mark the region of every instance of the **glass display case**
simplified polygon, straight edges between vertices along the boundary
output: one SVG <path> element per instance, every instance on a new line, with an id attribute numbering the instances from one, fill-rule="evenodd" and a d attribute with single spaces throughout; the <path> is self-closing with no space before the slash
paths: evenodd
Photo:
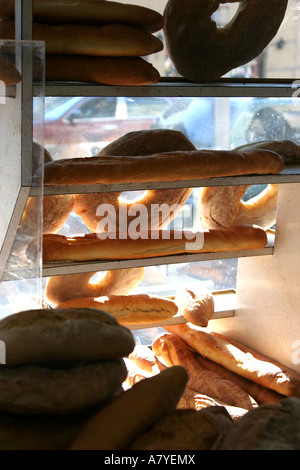
<path id="1" fill-rule="evenodd" d="M 18 40 L 20 41 L 0 41 L 1 82 L 0 127 L 1 138 L 0 175 L 0 212 L 1 216 L 0 233 L 0 301 L 1 317 L 22 309 L 37 308 L 41 306 L 42 264 L 42 257 L 41 252 L 43 208 L 42 198 L 43 192 L 43 176 L 44 154 L 43 146 L 44 82 L 44 44 L 40 42 Z M 35 138 L 34 142 L 32 127 L 33 106 L 32 85 L 34 79 L 35 85 Z M 35 254 L 30 260 L 26 254 L 26 249 L 32 243 L 36 244 Z M 33 190 L 36 197 L 30 197 Z"/>

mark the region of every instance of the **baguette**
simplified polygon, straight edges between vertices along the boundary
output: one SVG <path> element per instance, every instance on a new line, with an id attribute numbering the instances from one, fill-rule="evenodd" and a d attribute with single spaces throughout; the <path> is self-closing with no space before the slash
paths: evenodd
<path id="1" fill-rule="evenodd" d="M 129 325 L 136 324 L 153 323 L 166 320 L 176 315 L 178 309 L 175 303 L 171 299 L 150 295 L 143 294 L 133 295 L 109 295 L 96 298 L 84 298 L 72 299 L 57 305 L 57 309 L 78 308 L 85 308 L 98 309 L 106 312 L 114 317 L 120 325 Z"/>
<path id="2" fill-rule="evenodd" d="M 254 399 L 240 387 L 230 380 L 223 378 L 213 371 L 205 369 L 197 360 L 193 351 L 177 336 L 168 333 L 160 335 L 153 340 L 152 347 L 155 354 L 161 357 L 168 366 L 179 365 L 186 368 L 189 376 L 187 387 L 197 392 L 219 400 L 230 405 L 249 410 L 258 405 Z"/>
<path id="3" fill-rule="evenodd" d="M 33 23 L 33 39 L 36 41 L 45 41 L 45 55 L 53 54 L 97 56 L 106 57 L 134 57 L 145 56 L 159 52 L 163 49 L 163 44 L 161 40 L 155 36 L 151 34 L 131 26 L 116 24 L 105 24 L 100 26 L 96 26 L 76 24 L 68 24 L 50 25 L 38 23 Z M 14 39 L 15 33 L 15 21 L 2 21 L 0 24 L 0 35 L 1 39 Z"/>
<path id="4" fill-rule="evenodd" d="M 263 149 L 256 149 L 243 152 L 216 150 L 199 150 L 166 152 L 137 156 L 97 156 L 90 158 L 78 158 L 58 160 L 45 164 L 44 171 L 44 185 L 102 184 L 140 182 L 177 181 L 217 177 L 233 176 L 235 175 L 279 173 L 284 169 L 284 164 L 282 159 L 277 153 Z"/>
<path id="5" fill-rule="evenodd" d="M 265 149 L 273 151 L 279 154 L 282 158 L 285 164 L 286 165 L 295 164 L 300 162 L 300 146 L 293 142 L 288 140 L 284 140 L 280 141 L 262 141 L 254 142 L 237 147 L 235 150 L 240 151 L 259 149 Z"/>
<path id="6" fill-rule="evenodd" d="M 115 1 L 87 0 L 34 0 L 33 5 L 33 16 L 35 21 L 48 24 L 64 23 L 75 23 L 96 25 L 113 23 L 131 25 L 149 32 L 155 32 L 163 28 L 163 18 L 160 13 L 152 9 L 143 6 L 119 3 Z M 15 2 L 12 0 L 1 0 L 0 5 L 0 19 L 14 19 L 15 11 Z"/>
<path id="7" fill-rule="evenodd" d="M 80 431 L 69 448 L 71 450 L 121 450 L 128 449 L 131 443 L 141 434 L 145 432 L 167 413 L 175 408 L 185 388 L 188 378 L 187 374 L 184 368 L 177 366 L 166 369 L 153 377 L 146 378 L 138 382 L 131 388 L 115 397 L 102 409 L 91 418 Z"/>
<path id="8" fill-rule="evenodd" d="M 225 379 L 230 380 L 238 385 L 243 389 L 251 396 L 255 399 L 257 403 L 261 404 L 266 403 L 279 403 L 284 396 L 274 391 L 260 385 L 233 372 L 232 372 L 219 364 L 203 357 L 198 354 L 196 356 L 197 362 L 199 362 L 205 369 L 210 370 L 216 373 Z"/>
<path id="9" fill-rule="evenodd" d="M 270 389 L 282 395 L 300 397 L 300 376 L 295 372 L 265 356 L 232 339 L 218 333 L 208 331 L 190 324 L 182 324 L 178 325 L 169 325 L 164 327 L 168 332 L 179 336 L 184 342 L 201 355 L 221 365 L 227 369 L 260 385 Z"/>
<path id="10" fill-rule="evenodd" d="M 250 226 L 237 226 L 218 230 L 211 230 L 207 232 L 194 232 L 196 233 L 165 231 L 152 232 L 144 238 L 132 239 L 114 239 L 110 238 L 104 239 L 98 238 L 97 234 L 88 234 L 84 236 L 70 238 L 56 234 L 44 234 L 43 239 L 43 261 L 48 262 L 68 260 L 75 261 L 112 260 L 150 258 L 157 256 L 164 256 L 187 253 L 202 253 L 227 251 L 231 252 L 247 249 L 261 249 L 267 245 L 267 236 L 265 231 L 258 227 Z M 29 259 L 33 257 L 36 249 L 35 243 L 31 243 L 27 249 L 27 255 Z M 162 238 L 167 235 L 170 238 Z"/>

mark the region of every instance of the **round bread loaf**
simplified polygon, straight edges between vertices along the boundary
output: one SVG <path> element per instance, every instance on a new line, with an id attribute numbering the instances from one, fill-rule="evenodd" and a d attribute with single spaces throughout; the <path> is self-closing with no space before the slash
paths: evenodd
<path id="1" fill-rule="evenodd" d="M 31 363 L 39 364 L 53 361 L 57 362 L 74 361 L 94 361 L 108 359 L 115 359 L 127 356 L 133 350 L 135 342 L 131 332 L 123 326 L 119 325 L 116 319 L 107 313 L 99 310 L 84 308 L 80 309 L 74 308 L 72 309 L 40 309 L 20 312 L 7 317 L 0 321 L 0 340 L 4 342 L 6 350 L 6 365 L 10 366 Z"/>
<path id="2" fill-rule="evenodd" d="M 111 360 L 73 365 L 66 365 L 62 368 L 56 366 L 50 367 L 35 365 L 27 365 L 12 367 L 0 366 L 0 410 L 17 414 L 35 414 L 52 415 L 77 413 L 102 402 L 112 397 L 120 390 L 122 383 L 126 378 L 127 370 L 123 359 Z"/>

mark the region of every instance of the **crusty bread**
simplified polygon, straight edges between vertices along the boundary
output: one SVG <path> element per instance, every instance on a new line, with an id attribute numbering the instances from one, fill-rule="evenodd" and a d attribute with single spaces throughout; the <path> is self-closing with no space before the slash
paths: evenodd
<path id="1" fill-rule="evenodd" d="M 132 441 L 153 426 L 160 418 L 175 408 L 185 388 L 188 379 L 187 374 L 184 368 L 175 365 L 174 367 L 168 368 L 156 375 L 139 381 L 135 385 L 111 400 L 106 406 L 93 416 L 83 427 L 68 449 L 72 450 L 121 450 L 128 449 Z"/>
<path id="2" fill-rule="evenodd" d="M 163 44 L 161 40 L 154 35 L 131 26 L 116 24 L 106 24 L 98 26 L 75 24 L 68 24 L 50 25 L 39 23 L 33 23 L 33 39 L 36 41 L 45 41 L 45 55 L 53 54 L 98 56 L 105 57 L 134 57 L 145 56 L 159 52 L 163 49 Z M 15 31 L 15 21 L 2 21 L 0 24 L 0 37 L 3 39 L 14 39 Z"/>
<path id="3" fill-rule="evenodd" d="M 300 146 L 293 142 L 289 140 L 284 140 L 280 141 L 262 141 L 254 142 L 237 147 L 236 150 L 240 151 L 258 149 L 260 148 L 269 150 L 274 151 L 280 155 L 283 158 L 285 165 L 295 164 L 300 161 Z"/>
<path id="4" fill-rule="evenodd" d="M 179 365 L 186 368 L 189 376 L 187 387 L 197 392 L 219 400 L 226 404 L 250 410 L 257 405 L 254 399 L 238 385 L 233 382 L 229 379 L 224 379 L 215 372 L 204 368 L 197 360 L 194 353 L 181 338 L 175 335 L 162 333 L 153 340 L 152 345 L 153 350 L 156 355 L 161 356 L 164 361 L 168 366 Z"/>
<path id="5" fill-rule="evenodd" d="M 173 410 L 163 417 L 154 425 L 152 429 L 137 438 L 131 445 L 130 449 L 135 450 L 192 450 L 209 450 L 221 433 L 224 433 L 232 428 L 232 422 L 229 415 L 223 407 L 218 408 L 219 413 L 213 412 L 207 409 L 199 411 L 193 410 Z"/>
<path id="6" fill-rule="evenodd" d="M 176 315 L 178 309 L 175 303 L 171 299 L 160 297 L 153 295 L 142 294 L 132 295 L 109 295 L 96 298 L 80 298 L 63 302 L 56 307 L 59 309 L 76 308 L 90 308 L 102 310 L 115 317 L 119 324 L 124 325 L 154 323 L 166 320 Z"/>
<path id="7" fill-rule="evenodd" d="M 89 158 L 79 158 L 59 160 L 45 164 L 44 179 L 45 185 L 56 185 L 113 183 L 175 181 L 180 181 L 188 179 L 196 179 L 231 176 L 235 175 L 279 173 L 284 169 L 284 164 L 282 159 L 277 153 L 262 149 L 257 149 L 243 152 L 215 150 L 176 151 L 137 156 L 101 156 Z"/>
<path id="8" fill-rule="evenodd" d="M 94 361 L 90 363 L 67 364 L 64 368 L 54 364 L 44 366 L 31 364 L 19 366 L 0 368 L 0 410 L 16 414 L 32 414 L 53 415 L 77 413 L 103 402 L 112 397 L 120 390 L 122 383 L 126 378 L 127 370 L 123 360 L 118 358 L 117 360 Z"/>
<path id="9" fill-rule="evenodd" d="M 134 350 L 130 353 L 129 358 L 133 362 L 140 368 L 148 373 L 155 374 L 168 367 L 162 363 L 154 353 L 152 349 L 145 345 L 140 344 L 136 344 Z"/>
<path id="10" fill-rule="evenodd" d="M 180 314 L 188 321 L 194 324 L 199 326 L 206 327 L 209 321 L 212 317 L 215 311 L 214 300 L 212 293 L 207 289 L 200 285 L 196 288 L 191 289 L 187 286 L 184 285 L 177 288 L 175 295 L 175 302 L 178 307 Z"/>
<path id="11" fill-rule="evenodd" d="M 300 402 L 298 398 L 290 397 L 282 400 L 281 404 L 266 404 L 262 405 L 256 409 L 250 411 L 238 421 L 229 429 L 219 435 L 212 448 L 214 450 L 299 450 L 300 446 L 300 435 L 299 431 L 300 415 Z"/>
<path id="12" fill-rule="evenodd" d="M 229 251 L 237 251 L 247 249 L 259 249 L 265 247 L 267 243 L 266 232 L 259 227 L 247 226 L 237 226 L 229 228 L 204 232 L 179 233 L 170 231 L 166 234 L 164 230 L 150 233 L 144 238 L 133 239 L 129 238 L 125 239 L 111 238 L 101 239 L 95 234 L 88 234 L 84 236 L 70 238 L 55 234 L 45 234 L 43 238 L 43 262 L 49 262 L 66 260 L 79 261 L 86 261 L 106 259 L 136 259 L 187 253 L 199 253 Z M 36 249 L 34 242 L 27 248 L 27 256 L 31 259 Z"/>
<path id="13" fill-rule="evenodd" d="M 64 362 L 69 361 L 86 361 L 110 359 L 114 359 L 127 356 L 133 349 L 135 342 L 131 332 L 123 326 L 119 325 L 115 318 L 105 312 L 85 308 L 81 309 L 75 308 L 71 309 L 41 309 L 18 312 L 5 318 L 0 321 L 0 340 L 4 341 L 6 348 L 6 365 L 10 366 L 30 363 L 44 363 L 54 361 Z"/>
<path id="14" fill-rule="evenodd" d="M 169 325 L 165 327 L 167 331 L 178 336 L 188 345 L 201 355 L 246 378 L 258 384 L 275 391 L 281 395 L 300 397 L 300 377 L 297 373 L 244 345 L 239 342 L 220 334 L 186 323 L 178 325 Z"/>
<path id="15" fill-rule="evenodd" d="M 180 210 L 192 193 L 193 188 L 172 188 L 170 189 L 164 189 L 148 190 L 141 195 L 137 201 L 124 201 L 122 198 L 122 192 L 103 192 L 96 194 L 74 194 L 74 212 L 81 217 L 83 221 L 90 231 L 95 232 L 99 231 L 99 223 L 102 219 L 98 212 L 98 208 L 103 204 L 109 204 L 114 206 L 115 210 L 115 217 L 117 224 L 116 231 L 121 224 L 119 213 L 126 214 L 127 223 L 130 224 L 133 217 L 130 213 L 137 204 L 141 204 L 148 209 L 146 214 L 140 214 L 140 227 L 151 224 L 152 229 L 162 228 L 170 223 Z M 195 150 L 194 146 L 184 134 L 178 131 L 166 129 L 155 129 L 151 130 L 146 130 L 134 131 L 127 133 L 106 146 L 99 152 L 98 156 L 116 155 L 121 156 L 133 155 L 135 156 L 152 154 L 158 152 L 162 152 L 184 150 Z M 155 205 L 161 207 L 162 204 L 172 207 L 172 211 L 161 211 L 157 217 L 157 222 L 153 222 L 152 211 Z M 108 213 L 107 217 L 111 217 Z"/>
<path id="16" fill-rule="evenodd" d="M 65 23 L 75 23 L 96 25 L 113 23 L 130 25 L 151 32 L 155 32 L 161 29 L 163 25 L 163 18 L 161 14 L 154 10 L 140 5 L 126 4 L 114 1 L 90 0 L 50 0 L 34 0 L 33 5 L 33 17 L 35 21 L 48 24 Z M 0 5 L 0 19 L 13 19 L 15 11 L 15 2 L 11 0 L 1 0 Z"/>
<path id="17" fill-rule="evenodd" d="M 279 184 L 268 184 L 266 188 L 257 195 L 246 201 L 243 201 L 243 196 L 250 185 L 245 185 L 210 187 L 201 188 L 197 205 L 200 224 L 203 230 L 234 226 L 235 225 L 250 224 L 257 225 L 266 230 L 272 227 L 276 223 L 278 197 L 279 193 Z"/>
<path id="18" fill-rule="evenodd" d="M 231 70 L 249 62 L 260 54 L 275 36 L 284 18 L 287 6 L 289 0 L 239 0 L 239 7 L 234 17 L 224 26 L 218 28 L 212 16 L 218 9 L 221 4 L 229 2 L 224 0 L 190 0 L 186 2 L 179 0 L 168 0 L 164 10 L 164 33 L 167 50 L 176 69 L 183 77 L 195 82 L 202 82 L 215 81 Z M 237 0 L 228 0 L 232 3 Z"/>
<path id="19" fill-rule="evenodd" d="M 148 85 L 157 83 L 160 78 L 160 72 L 149 62 L 141 57 L 113 57 L 73 56 L 63 54 L 59 55 L 47 55 L 46 60 L 46 72 L 45 70 L 46 79 L 50 81 L 73 81 L 93 83 L 97 83 L 107 85 Z"/>

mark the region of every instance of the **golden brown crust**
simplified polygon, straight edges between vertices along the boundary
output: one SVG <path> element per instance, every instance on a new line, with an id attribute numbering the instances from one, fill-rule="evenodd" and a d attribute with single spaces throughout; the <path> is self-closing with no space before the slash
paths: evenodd
<path id="1" fill-rule="evenodd" d="M 247 144 L 238 147 L 235 149 L 239 151 L 248 150 L 259 149 L 259 148 L 273 151 L 279 154 L 283 159 L 285 165 L 294 164 L 300 161 L 300 146 L 293 142 L 288 140 L 281 141 L 260 141 Z"/>
<path id="2" fill-rule="evenodd" d="M 131 26 L 116 24 L 106 24 L 98 26 L 75 24 L 68 24 L 50 25 L 38 23 L 33 23 L 33 39 L 36 41 L 44 41 L 46 55 L 54 54 L 59 55 L 63 55 L 113 57 L 137 57 L 150 55 L 158 52 L 163 49 L 163 44 L 161 40 L 154 35 Z M 14 21 L 2 21 L 0 24 L 0 37 L 3 39 L 13 39 L 15 32 L 15 25 Z"/>
<path id="3" fill-rule="evenodd" d="M 44 363 L 52 361 L 84 361 L 114 359 L 128 355 L 134 349 L 134 338 L 128 329 L 118 324 L 114 317 L 99 310 L 74 308 L 68 309 L 31 310 L 17 313 L 3 319 L 0 323 L 0 339 L 6 344 L 6 364 L 11 366 L 29 363 Z"/>
<path id="4" fill-rule="evenodd" d="M 124 325 L 154 323 L 166 320 L 176 315 L 178 309 L 175 303 L 169 299 L 152 295 L 142 294 L 138 294 L 136 295 L 109 295 L 96 298 L 84 298 L 71 300 L 61 303 L 56 307 L 59 309 L 71 308 L 76 306 L 80 308 L 88 308 L 99 309 L 104 311 L 116 318 L 119 324 Z"/>
<path id="5" fill-rule="evenodd" d="M 135 287 L 140 283 L 144 275 L 144 267 L 105 271 L 101 279 L 93 282 L 91 279 L 97 272 L 92 272 L 59 276 L 54 276 L 49 278 L 46 286 L 45 293 L 46 298 L 55 306 L 62 302 L 77 298 L 98 297 L 105 295 L 125 295 L 130 294 Z"/>
<path id="6" fill-rule="evenodd" d="M 163 333 L 153 340 L 152 347 L 155 354 L 162 357 L 164 361 L 168 366 L 179 365 L 186 368 L 189 375 L 189 379 L 187 387 L 197 392 L 219 400 L 226 404 L 250 410 L 257 405 L 254 399 L 238 385 L 228 379 L 224 379 L 215 372 L 204 368 L 197 360 L 193 351 L 178 336 L 167 333 Z"/>
<path id="7" fill-rule="evenodd" d="M 191 289 L 186 286 L 181 286 L 176 291 L 175 298 L 175 302 L 178 307 L 180 314 L 188 321 L 194 324 L 199 326 L 206 327 L 209 321 L 212 317 L 215 311 L 214 300 L 212 293 L 207 289 L 201 286 L 195 289 Z"/>
<path id="8" fill-rule="evenodd" d="M 99 239 L 97 234 L 90 234 L 80 237 L 69 238 L 61 235 L 43 235 L 43 262 L 49 262 L 65 260 L 82 261 L 101 259 L 136 259 L 184 253 L 198 253 L 228 251 L 237 251 L 245 249 L 259 249 L 265 247 L 267 243 L 266 232 L 259 227 L 247 226 L 237 226 L 229 228 L 204 232 L 186 233 L 169 232 L 165 234 L 163 230 L 145 234 L 145 238 L 132 239 L 134 238 L 121 239 L 115 238 Z M 32 243 L 27 250 L 27 255 L 30 259 L 36 247 Z"/>
<path id="9" fill-rule="evenodd" d="M 284 168 L 283 159 L 274 152 L 262 149 L 257 149 L 243 152 L 215 150 L 176 151 L 137 156 L 106 156 L 60 160 L 45 164 L 45 185 L 69 184 L 88 184 L 140 182 L 175 181 L 180 181 L 188 179 L 197 179 L 238 175 L 280 173 Z"/>
<path id="10" fill-rule="evenodd" d="M 158 374 L 140 381 L 132 387 L 111 400 L 104 408 L 97 413 L 87 422 L 73 442 L 69 449 L 72 450 L 117 450 L 128 449 L 131 443 L 139 435 L 145 432 L 159 420 L 163 416 L 170 411 L 175 408 L 185 388 L 188 378 L 185 369 L 181 367 L 176 366 L 166 369 Z"/>
<path id="11" fill-rule="evenodd" d="M 130 353 L 129 357 L 131 361 L 135 363 L 138 367 L 145 371 L 149 373 L 156 374 L 162 370 L 166 368 L 166 367 L 157 357 L 149 347 L 141 344 L 136 344 L 134 350 Z"/>
<path id="12" fill-rule="evenodd" d="M 0 410 L 16 414 L 34 414 L 53 415 L 77 413 L 113 397 L 120 388 L 126 378 L 127 370 L 122 359 L 105 361 L 74 365 L 70 364 L 68 368 L 61 368 L 54 365 L 44 367 L 37 365 L 28 365 L 13 367 L 0 367 Z"/>
<path id="13" fill-rule="evenodd" d="M 64 54 L 47 55 L 46 62 L 46 69 L 45 73 L 48 81 L 72 81 L 96 83 L 107 85 L 148 85 L 157 83 L 160 78 L 160 73 L 152 64 L 141 57 L 105 57 L 79 56 L 70 56 Z"/>
<path id="14" fill-rule="evenodd" d="M 71 23 L 90 24 L 95 25 L 111 23 L 131 25 L 149 32 L 155 32 L 161 29 L 163 25 L 163 18 L 161 14 L 152 9 L 138 5 L 124 4 L 116 1 L 86 0 L 62 0 L 34 0 L 33 9 L 34 20 L 43 23 Z M 14 1 L 8 0 L 2 0 L 0 4 L 0 17 L 3 19 L 14 19 L 15 7 Z"/>
<path id="15" fill-rule="evenodd" d="M 284 366 L 270 359 L 247 347 L 239 342 L 218 333 L 208 331 L 190 324 L 182 324 L 180 325 L 171 325 L 164 327 L 167 331 L 178 336 L 188 345 L 201 355 L 219 364 L 233 372 L 258 384 L 275 391 L 281 395 L 300 397 L 300 376 L 296 373 Z"/>
<path id="16" fill-rule="evenodd" d="M 242 0 L 238 0 L 240 4 L 235 16 L 228 24 L 223 27 L 218 28 L 215 22 L 211 17 L 221 3 L 229 3 L 222 0 L 211 1 L 207 0 L 191 0 L 183 6 L 182 0 L 168 0 L 164 12 L 164 34 L 166 42 L 166 47 L 173 63 L 179 73 L 186 78 L 195 82 L 204 82 L 217 80 L 229 71 L 257 57 L 273 38 L 277 32 L 283 20 L 286 11 L 288 0 Z"/>
<path id="17" fill-rule="evenodd" d="M 245 224 L 251 224 L 259 226 L 266 230 L 272 227 L 276 221 L 279 184 L 269 184 L 261 193 L 245 202 L 241 199 L 250 185 L 237 186 L 211 187 L 202 188 L 199 194 L 198 207 L 198 211 L 200 222 L 202 229 L 213 229 Z"/>

